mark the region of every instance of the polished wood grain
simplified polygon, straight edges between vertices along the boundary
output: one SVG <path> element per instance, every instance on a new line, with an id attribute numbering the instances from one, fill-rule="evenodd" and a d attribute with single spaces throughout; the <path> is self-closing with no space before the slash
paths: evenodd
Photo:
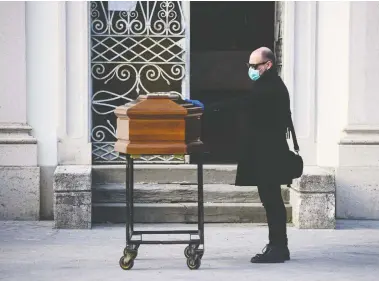
<path id="1" fill-rule="evenodd" d="M 117 141 L 115 145 L 115 151 L 125 154 L 143 154 L 147 155 L 168 154 L 187 154 L 202 151 L 203 145 L 201 138 L 201 123 L 202 109 L 186 102 L 173 95 L 171 96 L 141 96 L 136 100 L 124 106 L 120 106 L 114 111 L 117 117 Z"/>

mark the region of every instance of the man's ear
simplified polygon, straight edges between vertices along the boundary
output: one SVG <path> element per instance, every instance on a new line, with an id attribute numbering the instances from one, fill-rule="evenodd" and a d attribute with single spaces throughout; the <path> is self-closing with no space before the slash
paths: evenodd
<path id="1" fill-rule="evenodd" d="M 271 69 L 273 66 L 273 62 L 272 61 L 268 61 L 268 66 L 267 70 Z"/>

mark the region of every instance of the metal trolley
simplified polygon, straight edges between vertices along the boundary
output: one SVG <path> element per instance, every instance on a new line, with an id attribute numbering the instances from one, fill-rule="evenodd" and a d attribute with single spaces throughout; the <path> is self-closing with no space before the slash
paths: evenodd
<path id="1" fill-rule="evenodd" d="M 200 267 L 205 248 L 204 247 L 204 216 L 203 193 L 203 164 L 202 155 L 198 155 L 197 165 L 198 205 L 198 230 L 186 230 L 136 231 L 134 229 L 134 205 L 133 200 L 134 178 L 134 160 L 132 155 L 126 154 L 127 163 L 126 172 L 126 247 L 124 248 L 123 255 L 120 259 L 119 263 L 121 268 L 125 270 L 131 270 L 138 253 L 139 246 L 143 244 L 188 244 L 184 251 L 184 254 L 187 259 L 187 265 L 189 269 L 197 269 Z M 142 235 L 156 235 L 158 234 L 162 235 L 167 234 L 189 234 L 189 240 L 177 240 L 153 241 L 151 240 L 147 241 L 142 239 Z M 193 236 L 197 236 L 200 238 L 193 238 Z"/>

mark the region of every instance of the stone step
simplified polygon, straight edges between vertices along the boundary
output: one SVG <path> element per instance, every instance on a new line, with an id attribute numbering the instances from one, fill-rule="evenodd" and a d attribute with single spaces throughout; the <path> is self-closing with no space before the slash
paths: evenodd
<path id="1" fill-rule="evenodd" d="M 139 203 L 134 205 L 134 223 L 197 223 L 197 203 L 155 203 L 151 204 Z M 265 211 L 263 207 L 260 203 L 204 203 L 204 217 L 205 223 L 266 223 L 266 218 Z M 92 210 L 93 223 L 124 223 L 126 216 L 125 204 L 119 203 L 94 203 Z M 287 217 L 289 223 L 292 218 L 292 209 L 290 205 L 286 203 Z"/>
<path id="2" fill-rule="evenodd" d="M 197 182 L 197 166 L 189 164 L 180 164 L 176 165 L 172 164 L 134 164 L 134 179 L 135 183 L 158 183 L 162 184 L 179 183 L 185 183 L 189 184 Z M 126 179 L 126 165 L 101 165 L 101 166 L 92 166 L 92 181 L 94 184 L 115 183 L 124 183 Z M 235 182 L 236 170 L 236 165 L 203 165 L 204 184 L 210 184 L 214 183 L 225 184 L 232 184 Z"/>
<path id="3" fill-rule="evenodd" d="M 134 198 L 136 203 L 197 203 L 197 185 L 175 184 L 135 184 L 134 189 Z M 257 187 L 244 187 L 225 184 L 204 184 L 204 203 L 260 203 L 260 200 Z M 125 203 L 126 198 L 125 189 L 125 184 L 101 184 L 99 185 L 94 185 L 92 189 L 92 199 L 94 203 Z M 282 195 L 283 199 L 287 204 L 289 201 L 289 188 L 282 186 Z"/>

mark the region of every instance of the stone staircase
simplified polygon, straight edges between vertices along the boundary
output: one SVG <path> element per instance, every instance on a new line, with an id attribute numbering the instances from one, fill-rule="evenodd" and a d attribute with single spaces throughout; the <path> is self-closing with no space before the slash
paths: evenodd
<path id="1" fill-rule="evenodd" d="M 195 165 L 135 165 L 134 212 L 135 222 L 144 223 L 192 223 L 197 221 L 197 174 Z M 239 187 L 233 185 L 235 179 L 236 167 L 223 165 L 204 165 L 204 204 L 205 222 L 232 223 L 266 223 L 265 212 L 259 198 L 257 187 Z M 125 166 L 93 166 L 92 175 L 92 219 L 94 223 L 120 223 L 125 222 L 125 181 L 126 177 Z M 289 222 L 291 219 L 291 207 L 289 203 L 289 191 L 288 187 L 282 187 L 282 196 L 285 201 Z"/>

